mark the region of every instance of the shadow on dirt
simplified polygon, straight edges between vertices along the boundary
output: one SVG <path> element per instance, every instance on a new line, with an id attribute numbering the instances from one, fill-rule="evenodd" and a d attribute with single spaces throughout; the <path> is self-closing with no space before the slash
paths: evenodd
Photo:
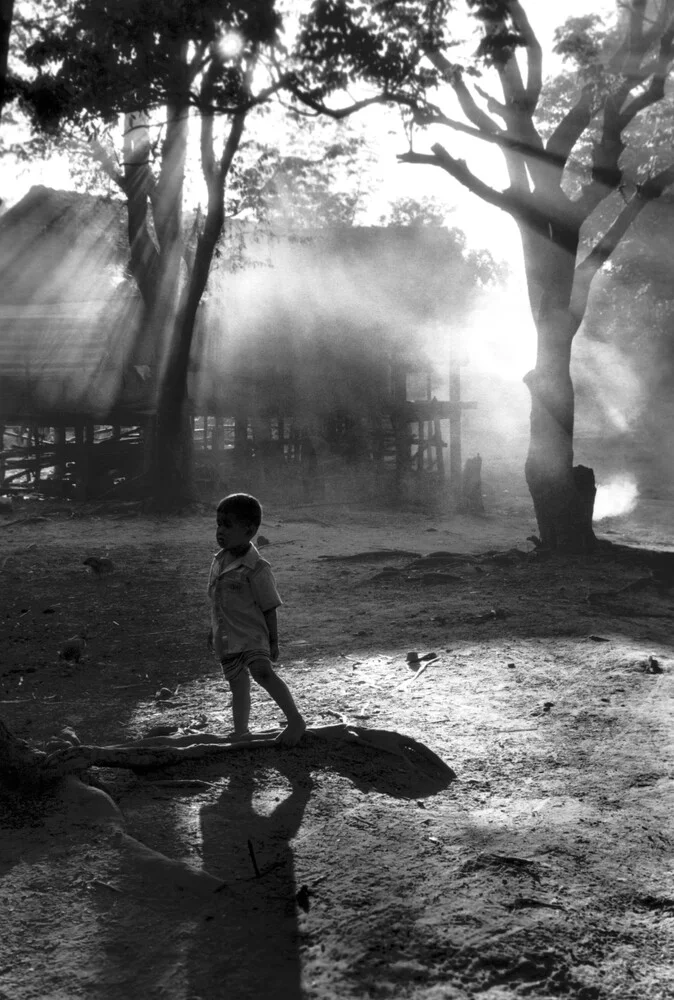
<path id="1" fill-rule="evenodd" d="M 359 746 L 331 746 L 312 736 L 294 750 L 272 749 L 237 756 L 234 770 L 228 765 L 229 783 L 216 802 L 201 807 L 199 814 L 204 867 L 234 881 L 231 904 L 221 908 L 206 925 L 189 962 L 189 985 L 194 994 L 207 995 L 215 979 L 222 984 L 223 995 L 280 1000 L 297 1000 L 301 997 L 298 911 L 311 907 L 311 885 L 297 886 L 291 840 L 298 834 L 317 772 L 337 774 L 347 779 L 361 792 L 376 792 L 396 798 L 417 798 L 434 795 L 450 786 L 452 770 L 429 767 L 425 757 L 423 769 L 385 753 L 377 753 Z M 281 789 L 274 778 L 276 806 L 266 813 L 263 802 L 256 804 L 257 781 L 273 768 L 285 786 Z"/>

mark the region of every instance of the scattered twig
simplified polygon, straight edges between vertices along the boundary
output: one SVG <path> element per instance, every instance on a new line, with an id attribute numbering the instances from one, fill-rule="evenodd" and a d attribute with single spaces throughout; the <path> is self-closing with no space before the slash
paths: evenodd
<path id="1" fill-rule="evenodd" d="M 160 779 L 158 780 L 152 780 L 149 784 L 152 786 L 159 786 L 167 788 L 172 788 L 185 787 L 195 789 L 209 789 L 219 787 L 214 783 L 198 779 Z"/>
<path id="2" fill-rule="evenodd" d="M 348 725 L 348 715 L 345 713 L 340 713 L 330 709 L 324 709 L 320 714 L 324 715 L 328 715 L 338 719 L 343 725 Z"/>
<path id="3" fill-rule="evenodd" d="M 531 731 L 535 731 L 539 728 L 537 725 L 533 727 L 524 727 L 518 728 L 506 729 L 487 727 L 488 728 L 492 728 L 492 732 L 505 733 L 526 732 Z"/>
<path id="4" fill-rule="evenodd" d="M 420 554 L 406 550 L 391 549 L 385 550 L 366 551 L 352 554 L 344 555 L 323 554 L 317 557 L 320 561 L 364 562 L 374 562 L 392 558 L 405 558 L 407 557 L 418 558 Z"/>
<path id="5" fill-rule="evenodd" d="M 90 884 L 100 886 L 108 889 L 112 891 L 120 894 L 122 890 L 110 883 L 103 881 L 99 879 L 93 879 Z"/>
<path id="6" fill-rule="evenodd" d="M 395 691 L 406 686 L 411 688 L 415 682 L 431 663 L 437 662 L 440 657 L 435 657 L 432 659 L 425 659 L 413 675 L 407 678 L 395 687 Z"/>
<path id="7" fill-rule="evenodd" d="M 492 608 L 487 612 L 479 614 L 470 614 L 464 617 L 466 621 L 472 621 L 476 623 L 481 623 L 489 621 L 500 620 L 505 619 L 508 614 L 504 609 L 498 608 Z"/>
<path id="8" fill-rule="evenodd" d="M 566 911 L 566 907 L 559 903 L 555 902 L 551 902 L 534 897 L 518 896 L 512 903 L 507 904 L 507 908 L 511 910 L 529 907 L 536 907 L 556 909 Z"/>
<path id="9" fill-rule="evenodd" d="M 247 841 L 248 850 L 255 873 L 256 878 L 260 878 L 261 874 L 258 866 L 252 842 L 249 838 Z"/>

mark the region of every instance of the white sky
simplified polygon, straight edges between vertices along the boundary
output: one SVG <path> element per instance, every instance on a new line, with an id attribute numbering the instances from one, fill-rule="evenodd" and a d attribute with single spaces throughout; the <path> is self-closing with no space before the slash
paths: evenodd
<path id="1" fill-rule="evenodd" d="M 374 223 L 390 200 L 400 197 L 418 197 L 425 193 L 451 205 L 459 204 L 455 222 L 468 229 L 470 243 L 491 247 L 496 254 L 508 240 L 509 224 L 499 211 L 480 205 L 477 198 L 463 195 L 456 184 L 438 169 L 397 164 L 395 156 L 406 148 L 405 138 L 390 136 L 384 128 L 381 140 L 381 165 L 383 184 L 378 201 L 372 206 L 370 222 Z M 564 0 L 563 4 L 552 3 L 548 0 L 525 0 L 524 7 L 544 49 L 544 69 L 549 73 L 559 68 L 559 62 L 551 53 L 554 29 L 562 20 L 589 12 L 602 13 L 614 9 L 616 0 Z M 34 183 L 67 189 L 71 187 L 67 158 L 56 158 L 47 164 L 38 163 L 27 166 L 0 162 L 0 194 L 8 206 L 20 199 Z M 478 141 L 451 136 L 452 149 L 478 163 L 482 161 Z M 368 114 L 374 132 L 377 128 L 377 110 Z M 493 149 L 485 151 L 485 167 L 490 158 L 494 162 Z M 419 152 L 424 150 L 423 140 L 420 135 L 415 145 Z M 445 130 L 444 141 L 450 141 Z"/>

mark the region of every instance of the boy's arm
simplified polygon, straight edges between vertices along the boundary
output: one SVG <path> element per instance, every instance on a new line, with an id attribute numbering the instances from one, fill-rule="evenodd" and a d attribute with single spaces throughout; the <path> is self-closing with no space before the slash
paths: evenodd
<path id="1" fill-rule="evenodd" d="M 277 662 L 279 655 L 277 615 L 276 607 L 268 611 L 263 612 L 266 625 L 269 633 L 270 649 L 272 662 Z"/>

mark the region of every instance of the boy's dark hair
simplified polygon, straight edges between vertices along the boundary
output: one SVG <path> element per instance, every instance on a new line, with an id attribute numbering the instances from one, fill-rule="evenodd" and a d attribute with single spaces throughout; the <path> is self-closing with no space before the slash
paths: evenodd
<path id="1" fill-rule="evenodd" d="M 239 521 L 253 527 L 257 532 L 262 521 L 263 512 L 259 501 L 251 495 L 243 493 L 235 493 L 227 496 L 219 502 L 216 513 L 226 512 Z"/>

